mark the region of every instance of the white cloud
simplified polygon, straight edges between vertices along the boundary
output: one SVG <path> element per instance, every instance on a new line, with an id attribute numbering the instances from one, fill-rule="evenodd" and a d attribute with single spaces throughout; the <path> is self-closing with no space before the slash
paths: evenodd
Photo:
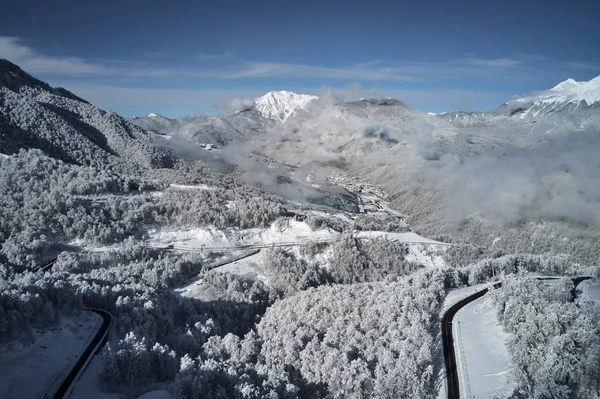
<path id="1" fill-rule="evenodd" d="M 431 110 L 444 111 L 469 110 L 483 111 L 488 109 L 474 109 L 475 104 L 488 104 L 486 108 L 489 108 L 500 105 L 513 98 L 513 94 L 508 92 L 484 91 L 453 89 L 447 89 L 442 88 L 438 89 L 391 90 L 382 90 L 383 95 L 392 97 L 402 101 L 408 105 L 414 108 L 427 111 Z"/>
<path id="2" fill-rule="evenodd" d="M 493 59 L 475 58 L 466 58 L 459 61 L 467 65 L 471 65 L 480 67 L 493 68 L 515 68 L 523 65 L 523 61 L 518 60 L 509 58 L 497 58 Z"/>
<path id="3" fill-rule="evenodd" d="M 269 91 L 265 88 L 247 89 L 167 89 L 145 88 L 133 88 L 108 85 L 80 83 L 72 83 L 61 81 L 56 84 L 65 87 L 72 92 L 98 106 L 106 108 L 112 108 L 136 106 L 154 108 L 166 107 L 173 108 L 213 106 L 219 103 L 227 101 L 233 98 L 255 98 Z"/>
<path id="4" fill-rule="evenodd" d="M 219 54 L 196 54 L 197 57 L 212 61 L 227 59 L 226 67 L 196 68 L 158 68 L 154 66 L 116 60 L 94 62 L 74 57 L 62 57 L 43 55 L 26 45 L 18 38 L 0 36 L 0 54 L 17 64 L 30 73 L 43 76 L 73 77 L 164 78 L 183 78 L 237 80 L 264 78 L 307 78 L 329 80 L 335 80 L 397 82 L 441 82 L 468 76 L 475 76 L 501 79 L 505 76 L 514 77 L 516 68 L 527 62 L 511 58 L 484 59 L 471 57 L 443 62 L 397 62 L 384 66 L 382 61 L 371 61 L 348 67 L 337 67 L 269 62 L 252 62 L 236 60 L 234 53 L 226 52 Z M 497 69 L 502 69 L 505 75 L 499 74 Z"/>
<path id="5" fill-rule="evenodd" d="M 4 37 L 0 36 L 0 55 L 17 64 L 31 74 L 62 76 L 78 76 L 101 75 L 108 75 L 114 72 L 110 69 L 99 65 L 95 65 L 79 58 L 69 57 L 52 57 L 39 54 L 21 43 L 19 39 L 12 37 Z"/>

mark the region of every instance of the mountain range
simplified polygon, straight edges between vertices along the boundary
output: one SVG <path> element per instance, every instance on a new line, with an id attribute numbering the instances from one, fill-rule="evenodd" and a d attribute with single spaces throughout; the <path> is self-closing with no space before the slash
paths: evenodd
<path id="1" fill-rule="evenodd" d="M 411 224 L 424 232 L 436 234 L 447 230 L 448 222 L 479 213 L 507 222 L 537 217 L 600 225 L 600 168 L 597 155 L 600 143 L 600 76 L 584 83 L 568 79 L 549 90 L 511 101 L 485 112 L 452 112 L 435 115 L 420 112 L 395 99 L 365 99 L 341 102 L 283 91 L 269 93 L 255 100 L 253 105 L 237 111 L 213 116 L 200 115 L 176 119 L 166 118 L 155 113 L 143 117 L 125 119 L 114 113 L 101 110 L 67 90 L 52 87 L 32 77 L 9 61 L 0 60 L 0 153 L 11 154 L 22 148 L 40 148 L 49 155 L 68 162 L 131 170 L 169 166 L 177 149 L 168 147 L 177 140 L 199 144 L 213 144 L 216 149 L 230 148 L 221 154 L 231 162 L 241 159 L 237 154 L 247 154 L 255 159 L 290 171 L 291 177 L 306 184 L 309 175 L 313 184 L 324 183 L 332 171 L 340 171 L 385 188 L 396 209 L 412 216 Z M 153 145 L 155 137 L 164 137 L 160 148 Z"/>

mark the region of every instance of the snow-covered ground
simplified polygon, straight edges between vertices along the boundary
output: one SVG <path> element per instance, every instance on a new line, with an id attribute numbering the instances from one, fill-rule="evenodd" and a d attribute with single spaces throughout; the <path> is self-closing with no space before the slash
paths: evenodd
<path id="1" fill-rule="evenodd" d="M 470 398 L 487 398 L 499 395 L 506 397 L 516 388 L 516 384 L 510 380 L 511 357 L 506 346 L 508 335 L 503 329 L 496 316 L 496 310 L 488 296 L 483 296 L 459 310 L 454 319 L 453 326 L 454 342 L 460 381 L 460 387 L 461 397 Z"/>
<path id="2" fill-rule="evenodd" d="M 172 397 L 168 391 L 164 390 L 154 390 L 145 393 L 138 397 L 138 399 L 171 399 Z"/>
<path id="3" fill-rule="evenodd" d="M 446 311 L 452 306 L 461 300 L 483 289 L 492 286 L 488 283 L 483 283 L 475 285 L 472 286 L 459 288 L 448 291 L 445 297 L 443 306 L 442 307 L 442 314 Z"/>
<path id="4" fill-rule="evenodd" d="M 408 243 L 429 244 L 433 244 L 443 246 L 450 246 L 450 244 L 437 241 L 426 238 L 419 235 L 413 232 L 395 233 L 391 232 L 375 231 L 362 231 L 357 233 L 357 237 L 362 238 L 375 238 L 383 236 L 387 237 L 389 240 Z"/>
<path id="5" fill-rule="evenodd" d="M 148 231 L 149 239 L 148 245 L 153 246 L 165 246 L 172 245 L 182 247 L 196 248 L 205 247 L 217 247 L 234 246 L 238 244 L 234 237 L 229 238 L 225 231 L 214 228 L 206 227 L 208 228 L 201 228 L 182 230 L 152 230 Z"/>
<path id="6" fill-rule="evenodd" d="M 72 318 L 64 318 L 58 327 L 46 332 L 32 331 L 31 338 L 27 343 L 24 338 L 0 346 L 0 398 L 6 399 L 15 398 L 24 399 L 41 397 L 46 393 L 52 394 L 60 385 L 91 340 L 102 323 L 101 317 L 93 312 L 84 311 L 79 316 Z"/>
<path id="7" fill-rule="evenodd" d="M 585 280 L 579 284 L 577 288 L 581 293 L 582 297 L 596 302 L 600 305 L 600 281 L 596 280 Z"/>
<path id="8" fill-rule="evenodd" d="M 170 187 L 174 189 L 185 190 L 201 190 L 199 191 L 205 190 L 203 191 L 215 190 L 215 188 L 207 185 L 202 184 L 200 185 L 187 185 L 175 184 L 171 184 Z"/>
<path id="9" fill-rule="evenodd" d="M 265 251 L 261 251 L 243 259 L 237 260 L 215 269 L 218 272 L 235 274 L 253 279 L 257 279 L 266 282 L 266 278 L 261 266 L 265 261 Z M 177 293 L 182 296 L 204 301 L 210 301 L 219 299 L 220 293 L 214 290 L 214 288 L 204 283 L 202 279 L 197 278 L 193 278 L 179 288 L 173 290 Z M 226 260 L 224 257 L 220 262 Z"/>
<path id="10" fill-rule="evenodd" d="M 172 245 L 176 247 L 189 248 L 233 247 L 247 245 L 263 244 L 265 245 L 272 244 L 309 241 L 330 240 L 340 234 L 330 229 L 312 231 L 306 223 L 290 219 L 281 219 L 265 229 L 257 228 L 240 230 L 236 229 L 220 230 L 213 228 L 204 228 L 170 231 L 157 231 L 153 230 L 148 232 L 149 238 L 148 244 L 152 246 L 165 246 Z"/>
<path id="11" fill-rule="evenodd" d="M 100 356 L 94 356 L 90 362 L 84 373 L 81 374 L 80 378 L 73 383 L 73 388 L 68 399 L 118 399 L 122 396 L 112 393 L 106 393 L 102 391 L 99 386 L 99 378 L 102 368 L 102 361 Z"/>

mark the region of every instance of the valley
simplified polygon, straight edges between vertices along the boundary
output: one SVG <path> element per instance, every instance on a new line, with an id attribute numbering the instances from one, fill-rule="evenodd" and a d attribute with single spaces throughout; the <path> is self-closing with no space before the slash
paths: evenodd
<path id="1" fill-rule="evenodd" d="M 565 392 L 568 398 L 598 395 L 600 318 L 597 302 L 600 205 L 597 157 L 600 101 L 598 77 L 588 82 L 566 81 L 546 92 L 510 101 L 487 112 L 425 114 L 391 98 L 335 99 L 275 90 L 222 114 L 167 119 L 156 113 L 130 119 L 100 109 L 67 90 L 49 86 L 7 60 L 0 60 L 0 341 L 0 364 L 21 358 L 33 370 L 55 387 L 66 381 L 61 370 L 74 363 L 94 327 L 88 309 L 98 309 L 114 316 L 108 337 L 81 375 L 64 389 L 74 398 L 99 397 L 135 398 L 149 392 L 179 399 L 230 397 L 247 398 L 444 397 L 445 389 L 443 323 L 452 304 L 486 286 L 503 283 L 455 315 L 453 350 L 458 353 L 460 397 L 499 395 L 506 397 L 550 397 L 551 392 Z M 39 397 L 13 369 L 2 367 L 0 397 Z M 25 340 L 45 342 L 73 342 L 73 352 L 52 349 L 51 359 Z M 84 332 L 74 329 L 65 337 L 31 331 L 52 331 L 87 316 Z M 591 277 L 573 302 L 572 276 Z M 559 283 L 545 286 L 538 276 L 560 277 Z"/>

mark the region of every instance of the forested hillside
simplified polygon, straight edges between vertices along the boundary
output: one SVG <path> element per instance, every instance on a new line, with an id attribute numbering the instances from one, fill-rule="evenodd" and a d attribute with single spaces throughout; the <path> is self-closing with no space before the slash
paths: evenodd
<path id="1" fill-rule="evenodd" d="M 599 350 L 600 344 L 600 308 L 584 298 L 574 299 L 575 286 L 567 280 L 550 289 L 532 276 L 599 276 L 600 234 L 595 223 L 596 191 L 581 178 L 593 170 L 566 157 L 564 174 L 543 167 L 529 176 L 536 188 L 531 196 L 476 197 L 484 207 L 476 211 L 452 191 L 457 187 L 472 189 L 465 176 L 498 155 L 514 157 L 514 145 L 462 134 L 457 126 L 414 110 L 399 101 L 379 99 L 320 105 L 316 100 L 299 113 L 286 112 L 283 121 L 258 117 L 254 108 L 220 116 L 151 123 L 152 116 L 137 121 L 139 126 L 172 129 L 157 148 L 151 132 L 109 112 L 101 110 L 72 93 L 37 80 L 6 60 L 0 62 L 0 355 L 18 359 L 27 351 L 41 350 L 31 337 L 51 330 L 86 309 L 101 309 L 114 315 L 110 338 L 86 376 L 109 394 L 131 399 L 151 389 L 165 389 L 176 399 L 231 398 L 434 398 L 443 385 L 440 320 L 450 290 L 503 280 L 505 285 L 490 294 L 498 310 L 498 320 L 510 337 L 507 345 L 515 366 L 510 375 L 517 387 L 513 397 L 548 398 L 585 398 L 600 394 Z M 224 147 L 206 151 L 185 139 L 210 139 Z M 487 195 L 488 168 L 474 175 Z M 584 149 L 588 131 L 569 149 Z M 564 204 L 568 204 L 583 212 L 565 211 Z"/>

